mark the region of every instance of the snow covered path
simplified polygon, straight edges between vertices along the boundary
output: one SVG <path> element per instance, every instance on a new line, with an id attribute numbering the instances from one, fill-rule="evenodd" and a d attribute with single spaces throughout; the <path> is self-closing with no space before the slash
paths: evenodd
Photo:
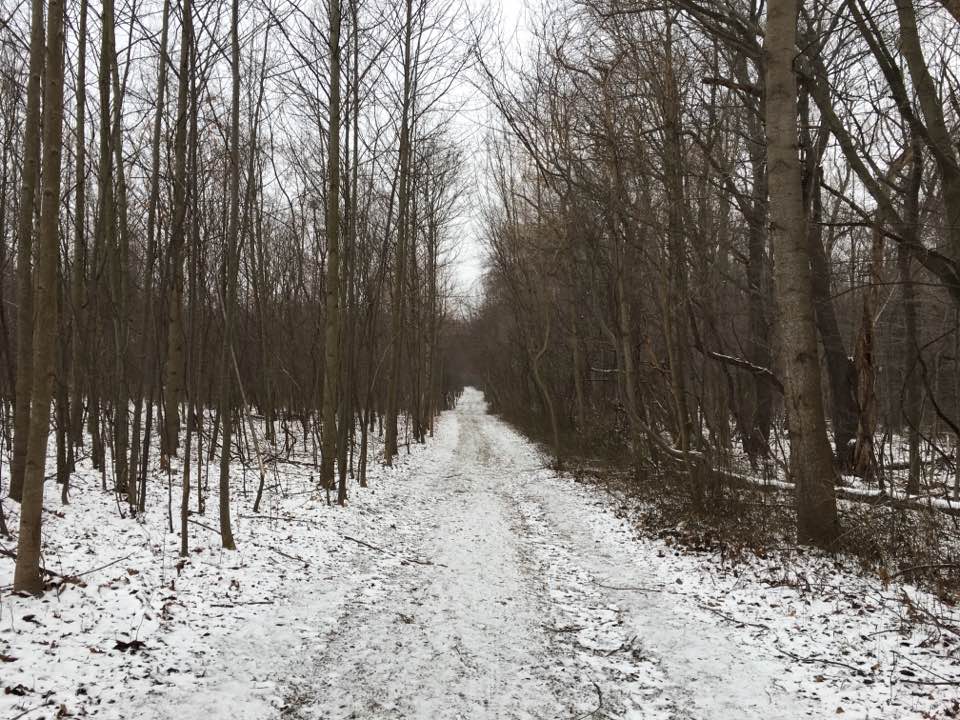
<path id="1" fill-rule="evenodd" d="M 147 717 L 259 718 L 274 714 L 290 718 L 655 718 L 728 719 L 822 717 L 842 713 L 848 718 L 919 717 L 933 696 L 896 689 L 896 677 L 884 684 L 826 665 L 814 667 L 796 660 L 859 645 L 868 658 L 848 661 L 868 666 L 883 653 L 857 639 L 876 626 L 872 619 L 830 623 L 836 608 L 801 602 L 790 589 L 771 589 L 772 597 L 753 587 L 736 599 L 736 580 L 711 588 L 710 562 L 676 556 L 661 543 L 639 540 L 601 493 L 550 473 L 534 446 L 501 421 L 487 414 L 481 394 L 467 389 L 456 411 L 444 416 L 434 441 L 403 471 L 382 481 L 381 496 L 339 529 L 343 536 L 323 577 L 296 588 L 290 604 L 212 652 L 219 658 L 201 689 L 184 683 L 179 700 L 163 690 L 138 712 Z M 779 650 L 793 642 L 794 658 Z"/>
<path id="2" fill-rule="evenodd" d="M 367 540 L 402 556 L 431 564 L 405 563 L 361 547 L 341 559 L 377 580 L 357 583 L 327 643 L 314 654 L 292 686 L 290 714 L 299 717 L 537 718 L 574 717 L 599 709 L 595 716 L 650 718 L 749 718 L 796 717 L 809 708 L 776 684 L 786 669 L 738 643 L 713 615 L 682 614 L 653 567 L 638 564 L 623 543 L 621 522 L 585 502 L 573 483 L 544 479 L 540 459 L 515 432 L 488 414 L 478 393 L 465 393 L 448 434 L 414 481 L 419 498 L 387 533 Z"/>
<path id="3" fill-rule="evenodd" d="M 0 635 L 0 654 L 20 657 L 0 672 L 24 697 L 0 697 L 14 713 L 35 706 L 26 718 L 48 717 L 51 705 L 102 718 L 237 720 L 347 718 L 499 718 L 757 720 L 806 718 L 947 718 L 960 711 L 949 683 L 960 680 L 956 641 L 904 621 L 900 587 L 885 588 L 826 559 L 807 555 L 789 560 L 777 555 L 726 568 L 715 555 L 685 552 L 666 541 L 643 539 L 624 518 L 625 501 L 551 472 L 536 447 L 487 411 L 480 392 L 466 390 L 457 409 L 441 416 L 434 440 L 402 454 L 394 470 L 375 469 L 369 490 L 355 489 L 348 508 L 329 507 L 292 488 L 291 468 L 286 495 L 274 497 L 269 515 L 240 515 L 241 553 L 222 553 L 214 535 L 197 538 L 191 561 L 171 581 L 177 536 L 172 533 L 137 550 L 138 571 L 116 566 L 84 587 L 68 587 L 61 597 L 10 598 Z M 65 561 L 78 566 L 84 553 L 109 557 L 116 536 L 91 534 L 83 513 L 109 513 L 110 497 L 87 492 L 88 507 L 69 506 L 57 531 Z M 112 647 L 124 628 L 144 641 L 142 652 L 126 655 Z M 909 589 L 916 609 L 935 600 Z"/>

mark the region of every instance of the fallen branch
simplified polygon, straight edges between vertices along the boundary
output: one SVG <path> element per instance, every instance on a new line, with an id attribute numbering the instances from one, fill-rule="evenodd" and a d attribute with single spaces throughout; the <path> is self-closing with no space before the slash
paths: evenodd
<path id="1" fill-rule="evenodd" d="M 942 563 L 938 564 L 928 564 L 913 566 L 902 570 L 888 577 L 892 580 L 904 575 L 917 571 L 935 569 L 960 569 L 960 564 L 952 563 Z"/>
<path id="2" fill-rule="evenodd" d="M 656 592 L 661 592 L 663 588 L 651 588 L 639 586 L 616 586 L 595 582 L 596 586 L 606 589 L 618 591 Z"/>
<path id="3" fill-rule="evenodd" d="M 1 546 L 0 547 L 0 554 L 9 557 L 16 562 L 17 556 L 15 552 Z M 52 577 L 63 578 L 64 576 L 54 571 L 48 569 L 40 565 L 40 571 Z"/>
<path id="4" fill-rule="evenodd" d="M 303 563 L 305 567 L 309 567 L 310 563 L 302 557 L 291 555 L 269 545 L 264 545 L 257 543 L 253 543 L 258 547 L 267 549 L 291 560 Z"/>
<path id="5" fill-rule="evenodd" d="M 635 634 L 630 640 L 622 644 L 616 648 L 614 648 L 602 654 L 604 655 L 602 656 L 609 657 L 618 652 L 632 649 L 637 637 Z"/>
<path id="6" fill-rule="evenodd" d="M 769 631 L 770 628 L 766 625 L 759 623 L 755 623 L 747 622 L 726 614 L 717 609 L 707 605 L 698 603 L 700 607 L 732 623 L 743 626 L 753 627 Z"/>
<path id="7" fill-rule="evenodd" d="M 208 530 L 215 533 L 215 534 L 220 535 L 220 531 L 210 526 L 195 520 L 191 518 L 188 518 L 188 522 Z"/>
<path id="8" fill-rule="evenodd" d="M 442 564 L 433 562 L 429 560 L 423 560 L 399 555 L 387 549 L 377 546 L 347 535 L 342 535 L 343 538 L 376 551 L 381 552 L 405 561 L 420 565 L 437 565 L 447 567 Z"/>
<path id="9" fill-rule="evenodd" d="M 563 633 L 578 632 L 584 629 L 583 626 L 579 626 L 573 625 L 556 628 L 545 624 L 541 626 L 549 632 L 558 633 L 558 634 Z"/>
<path id="10" fill-rule="evenodd" d="M 287 458 L 283 458 L 275 454 L 264 456 L 264 462 L 274 464 L 283 464 L 309 468 L 315 470 L 319 470 L 319 468 L 312 462 L 299 461 Z"/>
<path id="11" fill-rule="evenodd" d="M 64 580 L 70 580 L 94 573 L 120 563 L 130 558 L 135 553 L 130 553 L 130 554 L 100 566 L 83 571 L 74 575 L 62 576 Z"/>
<path id="12" fill-rule="evenodd" d="M 307 525 L 313 525 L 317 524 L 313 521 L 286 516 L 275 516 L 254 514 L 252 515 L 240 515 L 240 519 L 245 519 L 271 521 L 280 521 L 304 524 Z"/>
<path id="13" fill-rule="evenodd" d="M 592 711 L 578 716 L 573 720 L 584 720 L 597 714 L 603 708 L 603 697 L 602 692 L 598 684 L 595 680 L 591 680 L 592 683 L 597 693 L 598 699 L 598 706 Z"/>
<path id="14" fill-rule="evenodd" d="M 952 680 L 925 667 L 896 651 L 892 651 L 892 654 L 898 657 L 922 671 L 931 675 L 939 680 L 939 682 L 935 681 L 911 680 L 904 679 L 903 682 L 909 682 L 913 684 L 942 685 L 940 684 L 960 685 L 960 681 Z"/>
<path id="15" fill-rule="evenodd" d="M 788 651 L 776 644 L 777 651 L 795 660 L 806 664 L 819 663 L 841 667 L 849 670 L 860 676 L 866 675 L 866 671 L 848 664 L 837 661 L 827 659 L 814 656 L 805 657 L 799 656 Z"/>
<path id="16" fill-rule="evenodd" d="M 28 714 L 46 707 L 49 707 L 54 705 L 53 701 L 48 701 L 32 708 L 29 708 L 16 715 L 11 718 L 11 720 L 18 720 Z"/>
<path id="17" fill-rule="evenodd" d="M 953 503 L 948 498 L 946 504 L 933 502 L 934 498 L 929 498 L 925 501 L 914 497 L 903 497 L 862 491 L 837 485 L 835 489 L 836 498 L 876 506 L 889 506 L 896 509 L 929 512 L 937 512 L 952 516 L 960 516 L 960 503 Z M 718 467 L 712 467 L 712 471 L 733 484 L 766 492 L 795 492 L 795 483 L 784 481 L 770 481 Z"/>

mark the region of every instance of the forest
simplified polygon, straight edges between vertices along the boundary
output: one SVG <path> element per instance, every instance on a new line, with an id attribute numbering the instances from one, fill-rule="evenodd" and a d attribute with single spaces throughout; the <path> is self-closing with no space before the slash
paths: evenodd
<path id="1" fill-rule="evenodd" d="M 940 580 L 957 581 L 955 514 L 960 510 L 960 388 L 958 323 L 960 234 L 957 122 L 958 6 L 950 2 L 718 3 L 677 1 L 658 7 L 619 2 L 558 3 L 539 22 L 531 60 L 510 83 L 493 63 L 480 63 L 504 131 L 489 139 L 490 201 L 483 212 L 490 261 L 480 308 L 470 320 L 475 353 L 487 359 L 471 380 L 485 390 L 494 408 L 550 445 L 556 461 L 614 460 L 653 494 L 673 493 L 680 514 L 727 514 L 730 497 L 745 485 L 768 487 L 787 481 L 795 490 L 792 523 L 799 541 L 827 548 L 869 542 L 875 560 L 886 562 L 922 555 Z M 864 507 L 895 509 L 903 522 L 861 517 Z M 919 542 L 914 526 L 920 516 L 931 524 Z M 870 537 L 853 538 L 873 519 Z"/>
<path id="2" fill-rule="evenodd" d="M 45 582 L 39 565 L 43 490 L 48 444 L 54 449 L 62 503 L 71 498 L 70 477 L 78 461 L 89 459 L 124 515 L 143 514 L 155 465 L 180 480 L 182 553 L 187 554 L 189 505 L 204 509 L 212 459 L 223 548 L 234 547 L 230 510 L 231 463 L 238 459 L 259 469 L 258 505 L 272 455 L 289 450 L 292 425 L 311 446 L 317 485 L 343 505 L 347 497 L 347 470 L 363 487 L 371 429 L 383 434 L 387 465 L 403 442 L 422 441 L 451 391 L 442 360 L 442 328 L 450 313 L 445 253 L 462 189 L 458 147 L 449 133 L 450 109 L 441 104 L 443 91 L 458 71 L 450 7 L 333 5 L 308 12 L 289 5 L 171 3 L 88 6 L 38 1 L 5 10 L 2 62 L 3 175 L 0 184 L 3 363 L 3 423 L 9 499 L 20 505 L 15 589 L 38 592 Z M 0 534 L 10 534 L 0 512 Z"/>
<path id="3" fill-rule="evenodd" d="M 960 664 L 960 4 L 955 0 L 242 0 L 0 0 L 0 687 L 0 712 L 16 717 L 375 717 L 768 718 L 850 713 L 855 717 L 957 717 Z"/>

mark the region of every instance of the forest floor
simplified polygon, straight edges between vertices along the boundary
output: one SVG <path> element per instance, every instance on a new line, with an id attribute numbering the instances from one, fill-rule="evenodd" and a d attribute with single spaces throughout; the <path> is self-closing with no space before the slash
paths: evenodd
<path id="1" fill-rule="evenodd" d="M 394 469 L 376 468 L 369 489 L 353 488 L 348 508 L 329 507 L 311 494 L 311 477 L 303 465 L 281 464 L 267 509 L 254 518 L 239 487 L 235 503 L 237 553 L 219 550 L 215 511 L 202 518 L 188 563 L 177 559 L 178 535 L 167 531 L 166 490 L 160 483 L 150 512 L 140 521 L 118 520 L 114 496 L 97 491 L 94 472 L 80 472 L 74 504 L 60 509 L 50 488 L 46 565 L 64 575 L 89 572 L 38 599 L 0 594 L 0 717 L 205 718 L 639 718 L 933 718 L 960 717 L 960 618 L 935 598 L 908 586 L 883 584 L 826 555 L 793 553 L 728 563 L 717 555 L 642 536 L 612 495 L 552 472 L 535 446 L 486 410 L 481 394 L 468 389 L 456 409 L 439 418 L 435 438 L 403 455 Z M 13 562 L 0 557 L 0 588 L 10 583 Z"/>

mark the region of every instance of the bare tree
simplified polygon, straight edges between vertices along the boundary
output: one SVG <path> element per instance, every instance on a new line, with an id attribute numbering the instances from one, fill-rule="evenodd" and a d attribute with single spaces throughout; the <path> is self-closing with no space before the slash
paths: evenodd
<path id="1" fill-rule="evenodd" d="M 59 253 L 59 230 L 63 105 L 64 25 L 64 6 L 61 0 L 50 0 L 47 9 L 47 32 L 45 56 L 45 78 L 43 98 L 43 188 L 38 238 L 39 251 L 36 296 L 38 309 L 34 330 L 32 402 L 34 410 L 31 414 L 27 451 L 14 586 L 16 590 L 34 593 L 40 592 L 43 586 L 39 563 L 41 547 L 41 530 L 45 463 L 49 432 L 49 413 L 54 385 L 57 330 L 57 269 Z"/>
<path id="2" fill-rule="evenodd" d="M 31 396 L 33 384 L 33 283 L 32 260 L 34 210 L 38 183 L 41 140 L 41 78 L 44 72 L 44 21 L 42 0 L 34 0 L 31 4 L 31 23 L 29 72 L 23 148 L 24 157 L 17 231 L 18 250 L 17 257 L 17 368 L 14 445 L 11 469 L 10 497 L 18 501 L 22 499 L 32 401 Z"/>

